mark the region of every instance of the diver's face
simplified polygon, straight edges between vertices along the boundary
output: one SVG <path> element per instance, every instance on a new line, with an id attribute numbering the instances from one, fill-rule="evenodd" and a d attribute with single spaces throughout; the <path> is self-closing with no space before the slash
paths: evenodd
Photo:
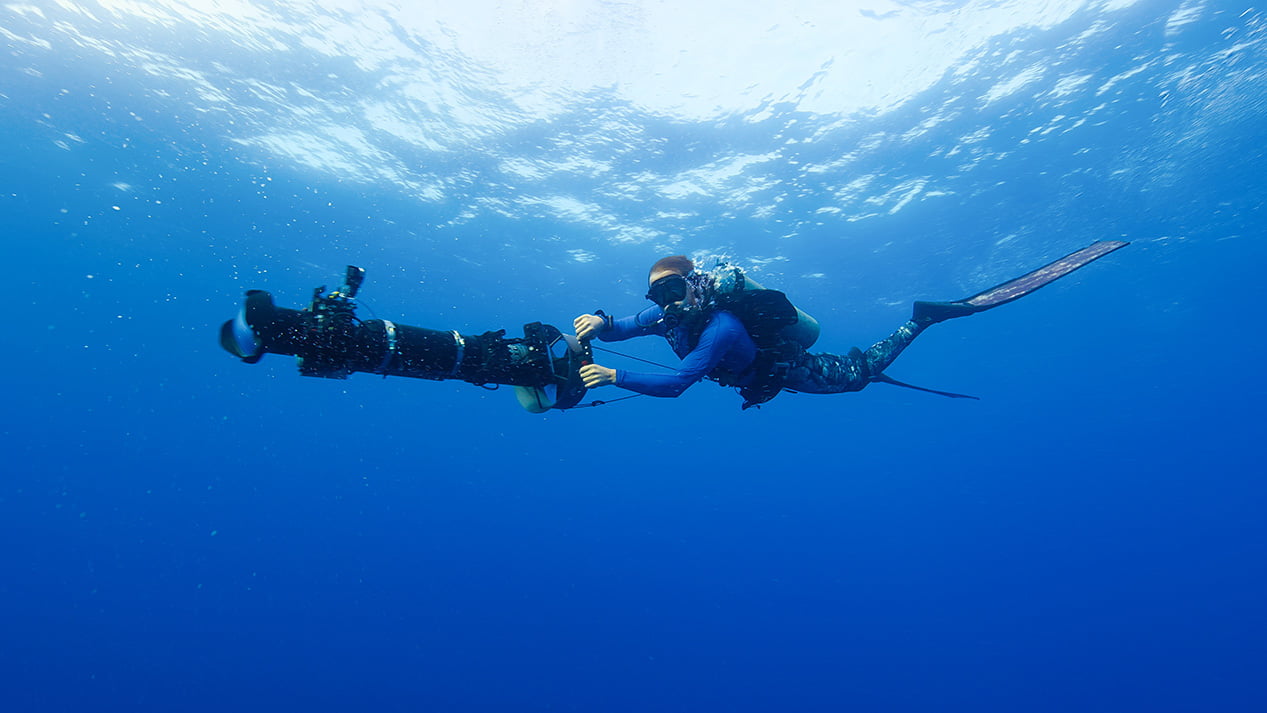
<path id="1" fill-rule="evenodd" d="M 649 291 L 647 297 L 657 304 L 666 312 L 679 311 L 695 303 L 695 298 L 693 292 L 681 274 L 670 270 L 659 270 L 651 274 L 649 278 Z M 666 298 L 665 295 L 675 295 L 680 293 L 682 298 L 675 300 L 670 296 Z"/>

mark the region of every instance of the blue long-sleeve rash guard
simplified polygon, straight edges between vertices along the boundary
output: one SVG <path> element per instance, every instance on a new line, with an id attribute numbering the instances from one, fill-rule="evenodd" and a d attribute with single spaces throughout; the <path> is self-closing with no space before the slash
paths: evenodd
<path id="1" fill-rule="evenodd" d="M 617 369 L 616 385 L 641 394 L 660 397 L 675 397 L 720 366 L 734 374 L 741 374 L 751 365 L 756 354 L 756 346 L 738 318 L 729 312 L 718 310 L 713 313 L 701 334 L 695 348 L 686 353 L 675 350 L 683 363 L 674 374 L 649 374 Z M 610 342 L 650 335 L 666 336 L 667 330 L 662 309 L 656 305 L 635 315 L 613 320 L 610 326 L 598 335 L 600 340 Z M 685 327 L 678 326 L 679 333 L 672 342 L 682 346 L 683 352 L 687 343 Z"/>

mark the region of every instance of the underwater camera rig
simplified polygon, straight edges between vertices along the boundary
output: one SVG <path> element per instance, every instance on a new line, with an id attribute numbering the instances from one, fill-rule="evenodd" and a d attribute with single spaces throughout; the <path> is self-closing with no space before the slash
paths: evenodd
<path id="1" fill-rule="evenodd" d="M 581 366 L 592 360 L 588 343 L 582 343 L 550 325 L 534 322 L 523 326 L 524 338 L 505 338 L 505 329 L 472 336 L 405 325 L 378 319 L 363 321 L 356 317 L 356 296 L 366 276 L 362 268 L 348 265 L 343 286 L 327 294 L 324 286 L 315 288 L 310 306 L 300 311 L 276 306 L 268 291 L 249 290 L 238 316 L 222 325 L 219 339 L 223 349 L 251 365 L 268 353 L 297 356 L 300 375 L 344 380 L 354 372 L 437 380 L 459 379 L 487 388 L 491 385 L 514 385 L 521 406 L 534 413 L 576 407 L 586 391 L 578 373 Z"/>

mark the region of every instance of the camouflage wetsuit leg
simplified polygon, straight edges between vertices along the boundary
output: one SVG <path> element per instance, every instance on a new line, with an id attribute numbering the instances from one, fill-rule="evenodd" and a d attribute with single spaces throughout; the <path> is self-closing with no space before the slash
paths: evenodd
<path id="1" fill-rule="evenodd" d="M 843 356 L 829 353 L 815 354 L 802 351 L 792 361 L 783 385 L 786 389 L 806 393 L 836 393 L 862 390 L 869 382 L 871 376 L 882 372 L 927 326 L 909 320 L 887 338 L 873 345 L 865 351 L 855 349 Z"/>

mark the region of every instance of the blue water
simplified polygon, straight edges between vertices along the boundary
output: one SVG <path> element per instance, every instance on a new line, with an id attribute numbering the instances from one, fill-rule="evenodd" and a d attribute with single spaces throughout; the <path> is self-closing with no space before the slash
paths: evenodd
<path id="1" fill-rule="evenodd" d="M 1262 375 L 1267 19 L 1262 9 L 1232 1 L 754 3 L 749 6 L 601 2 L 416 7 L 389 3 L 181 5 L 173 0 L 57 3 L 0 6 L 0 115 L 7 376 L 0 419 L 0 706 L 11 711 L 1258 711 L 1267 708 L 1267 486 L 1260 461 L 1267 382 Z M 525 414 L 508 389 L 357 375 L 344 382 L 301 378 L 286 356 L 246 367 L 219 349 L 216 332 L 248 288 L 266 288 L 294 308 L 353 263 L 368 269 L 362 313 L 469 335 L 539 320 L 566 327 L 579 312 L 639 310 L 648 264 L 668 253 L 729 257 L 820 319 L 824 351 L 869 345 L 907 318 L 911 300 L 961 298 L 1102 238 L 1132 245 L 1012 306 L 930 329 L 888 372 L 896 378 L 982 397 L 956 401 L 882 385 L 840 396 L 783 395 L 761 410 L 740 411 L 738 395 L 705 382 L 675 400 L 643 398 L 571 413 Z M 628 344 L 630 354 L 670 360 L 665 344 Z M 644 367 L 601 353 L 611 367 Z"/>

